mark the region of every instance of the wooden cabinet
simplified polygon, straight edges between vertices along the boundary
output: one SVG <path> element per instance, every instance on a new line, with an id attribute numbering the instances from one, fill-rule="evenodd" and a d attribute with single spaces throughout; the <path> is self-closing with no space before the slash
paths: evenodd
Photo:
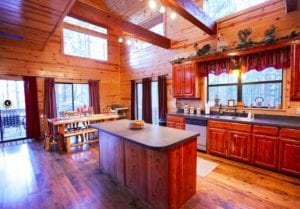
<path id="1" fill-rule="evenodd" d="M 207 149 L 208 153 L 236 160 L 253 164 L 261 167 L 299 176 L 300 176 L 300 130 L 267 126 L 235 123 L 209 120 L 208 123 L 208 139 L 207 143 L 208 145 Z"/>
<path id="2" fill-rule="evenodd" d="M 182 64 L 177 64 L 173 65 L 172 79 L 173 91 L 173 96 L 176 97 L 181 97 L 183 93 L 182 92 L 183 73 L 183 68 Z"/>
<path id="3" fill-rule="evenodd" d="M 180 98 L 200 98 L 200 84 L 199 77 L 196 65 L 196 63 L 195 63 L 191 61 L 179 64 L 173 64 L 172 79 L 173 93 L 173 97 Z"/>
<path id="4" fill-rule="evenodd" d="M 290 47 L 292 47 L 292 51 L 291 68 L 291 83 L 290 96 L 290 100 L 295 101 L 300 101 L 300 84 L 299 86 L 300 80 L 300 44 L 294 44 Z"/>
<path id="5" fill-rule="evenodd" d="M 279 145 L 279 170 L 281 171 L 289 174 L 300 175 L 300 130 L 299 130 L 283 128 L 280 130 Z"/>
<path id="6" fill-rule="evenodd" d="M 278 128 L 276 127 L 264 126 L 254 125 L 253 128 L 252 143 L 253 141 L 252 148 L 252 160 L 254 164 L 260 166 L 265 167 L 271 169 L 277 169 L 278 165 Z"/>
<path id="7" fill-rule="evenodd" d="M 226 156 L 227 154 L 227 139 L 226 135 L 227 131 L 222 129 L 210 128 L 208 129 L 209 133 L 208 132 L 209 139 L 209 148 L 208 152 L 212 154 L 215 154 L 221 156 Z"/>
<path id="8" fill-rule="evenodd" d="M 230 135 L 228 142 L 228 156 L 229 158 L 239 160 L 239 161 L 250 162 L 251 158 L 251 154 L 250 156 L 251 150 L 251 135 L 250 133 L 246 133 L 234 131 L 232 131 L 231 130 Z"/>
<path id="9" fill-rule="evenodd" d="M 185 118 L 180 116 L 167 115 L 167 127 L 175 128 L 185 130 Z"/>
<path id="10" fill-rule="evenodd" d="M 226 122 L 214 121 L 208 121 L 208 152 L 214 154 L 238 160 L 245 162 L 250 162 L 251 158 L 251 125 Z"/>

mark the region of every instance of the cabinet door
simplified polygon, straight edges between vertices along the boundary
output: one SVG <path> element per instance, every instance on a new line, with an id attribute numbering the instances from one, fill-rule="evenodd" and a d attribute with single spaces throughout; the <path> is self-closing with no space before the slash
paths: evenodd
<path id="1" fill-rule="evenodd" d="M 169 121 L 167 121 L 167 127 L 175 128 L 175 122 Z"/>
<path id="2" fill-rule="evenodd" d="M 226 152 L 227 146 L 226 148 L 227 142 L 226 138 L 227 134 L 227 131 L 222 129 L 209 128 L 208 131 L 208 151 L 210 154 L 214 154 L 222 156 L 226 156 Z"/>
<path id="3" fill-rule="evenodd" d="M 183 73 L 183 69 L 182 64 L 175 64 L 177 65 L 173 65 L 172 79 L 173 95 L 175 97 L 181 97 L 182 95 L 182 89 Z"/>
<path id="4" fill-rule="evenodd" d="M 300 101 L 300 84 L 299 86 L 300 80 L 300 44 L 295 44 L 293 45 L 292 46 L 292 51 L 291 70 L 291 83 L 290 96 L 290 100 L 296 101 Z"/>
<path id="5" fill-rule="evenodd" d="M 192 62 L 188 62 L 183 65 L 183 87 L 182 85 L 183 96 L 188 97 L 193 97 L 194 95 L 195 84 L 194 79 L 195 79 L 194 66 L 193 68 L 194 64 Z"/>
<path id="6" fill-rule="evenodd" d="M 278 156 L 278 138 L 274 136 L 270 136 L 254 134 L 252 140 L 253 138 L 253 150 L 252 148 L 253 163 L 257 165 L 272 169 L 276 169 L 277 168 Z"/>
<path id="7" fill-rule="evenodd" d="M 239 132 L 230 132 L 230 136 L 228 140 L 228 157 L 234 159 L 246 162 L 250 162 L 251 158 L 251 151 L 250 153 L 251 147 L 251 134 Z"/>
<path id="8" fill-rule="evenodd" d="M 294 174 L 300 176 L 300 141 L 298 140 L 286 138 L 279 138 L 279 170 L 290 174 Z"/>

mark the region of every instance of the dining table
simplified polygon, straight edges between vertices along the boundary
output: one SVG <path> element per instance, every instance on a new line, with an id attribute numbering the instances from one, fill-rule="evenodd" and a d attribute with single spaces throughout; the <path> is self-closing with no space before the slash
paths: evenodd
<path id="1" fill-rule="evenodd" d="M 120 117 L 119 116 L 118 114 L 105 113 L 101 114 L 85 114 L 73 116 L 50 118 L 49 118 L 47 122 L 53 126 L 55 131 L 58 135 L 59 143 L 62 149 L 63 147 L 64 149 L 64 138 L 67 131 L 68 133 L 67 127 L 68 125 L 73 124 L 77 124 L 81 123 L 87 126 L 91 123 L 96 122 L 98 122 L 110 120 L 116 120 Z"/>

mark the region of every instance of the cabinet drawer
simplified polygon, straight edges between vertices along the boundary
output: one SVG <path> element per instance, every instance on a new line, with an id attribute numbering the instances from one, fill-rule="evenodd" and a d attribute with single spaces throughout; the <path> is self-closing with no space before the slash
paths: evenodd
<path id="1" fill-rule="evenodd" d="M 175 128 L 185 130 L 185 124 L 183 123 L 176 123 L 175 126 Z"/>
<path id="2" fill-rule="evenodd" d="M 208 125 L 209 127 L 218 128 L 229 130 L 239 131 L 246 132 L 251 132 L 251 125 L 247 124 L 243 124 L 227 122 L 215 121 L 208 121 Z"/>
<path id="3" fill-rule="evenodd" d="M 279 130 L 277 127 L 265 126 L 254 125 L 253 128 L 253 133 L 258 134 L 260 134 L 272 136 L 278 136 L 278 132 Z"/>
<path id="4" fill-rule="evenodd" d="M 282 128 L 280 131 L 280 137 L 289 138 L 300 140 L 300 130 L 294 129 Z"/>
<path id="5" fill-rule="evenodd" d="M 185 123 L 185 121 L 184 117 L 179 116 L 175 116 L 167 115 L 167 122 L 183 123 Z"/>

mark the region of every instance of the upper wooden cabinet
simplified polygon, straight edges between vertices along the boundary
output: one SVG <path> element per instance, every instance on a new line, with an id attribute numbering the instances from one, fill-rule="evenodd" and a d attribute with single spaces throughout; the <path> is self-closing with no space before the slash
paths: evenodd
<path id="1" fill-rule="evenodd" d="M 290 100 L 295 101 L 300 101 L 300 44 L 293 44 L 292 46 L 292 50 L 291 69 L 291 83 L 290 96 Z"/>
<path id="2" fill-rule="evenodd" d="M 173 97 L 180 98 L 200 98 L 200 86 L 199 77 L 197 69 L 197 64 L 191 61 L 179 64 L 174 64 L 173 67 L 172 77 L 173 93 Z"/>

